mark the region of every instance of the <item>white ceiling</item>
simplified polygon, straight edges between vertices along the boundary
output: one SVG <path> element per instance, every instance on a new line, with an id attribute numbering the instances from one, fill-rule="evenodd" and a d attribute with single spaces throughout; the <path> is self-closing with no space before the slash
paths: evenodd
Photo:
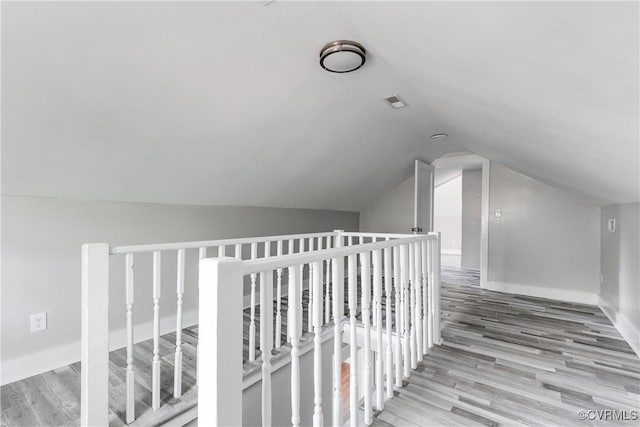
<path id="1" fill-rule="evenodd" d="M 414 158 L 431 161 L 445 153 L 465 149 L 601 203 L 637 201 L 639 197 L 638 92 L 638 3 L 583 2 L 293 3 L 276 1 L 272 3 L 136 2 L 2 3 L 2 193 L 78 198 L 217 205 L 249 205 L 358 210 L 411 174 Z M 319 68 L 317 54 L 324 43 L 337 38 L 357 39 L 368 49 L 368 62 L 360 71 L 345 75 L 331 74 Z M 410 105 L 409 109 L 391 110 L 380 98 L 398 92 Z M 452 136 L 446 141 L 432 141 L 428 136 L 442 131 Z"/>

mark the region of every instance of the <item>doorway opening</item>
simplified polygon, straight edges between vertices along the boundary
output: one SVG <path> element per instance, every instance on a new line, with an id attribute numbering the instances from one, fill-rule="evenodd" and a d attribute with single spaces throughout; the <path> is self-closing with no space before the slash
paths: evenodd
<path id="1" fill-rule="evenodd" d="M 486 215 L 483 211 L 485 185 L 484 159 L 477 156 L 463 156 L 439 159 L 434 162 L 434 229 L 441 233 L 442 274 L 448 283 L 481 286 L 481 272 L 486 249 L 483 245 L 484 220 Z"/>

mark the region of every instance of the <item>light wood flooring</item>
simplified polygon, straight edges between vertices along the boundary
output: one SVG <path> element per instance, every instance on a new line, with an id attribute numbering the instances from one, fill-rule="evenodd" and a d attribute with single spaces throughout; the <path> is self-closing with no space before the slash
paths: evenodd
<path id="1" fill-rule="evenodd" d="M 581 421 L 578 416 L 579 410 L 626 410 L 629 417 L 640 408 L 640 360 L 598 307 L 506 294 L 484 290 L 469 281 L 478 280 L 473 271 L 456 269 L 445 258 L 443 266 L 442 314 L 444 343 L 433 350 L 410 376 L 404 387 L 396 390 L 395 397 L 385 403 L 385 407 L 373 423 L 378 426 L 491 425 L 545 425 L 560 426 L 583 425 L 640 425 L 640 421 Z"/>
<path id="2" fill-rule="evenodd" d="M 79 426 L 80 414 L 80 363 L 78 362 L 0 387 L 1 405 L 0 426 Z M 136 399 L 136 425 L 149 426 L 166 424 L 174 426 L 173 417 L 194 407 L 197 403 L 196 370 L 196 353 L 198 326 L 184 328 L 182 333 L 183 349 L 183 360 L 182 397 L 173 398 L 174 360 L 176 332 L 166 334 L 160 337 L 161 373 L 161 408 L 155 411 L 151 410 L 151 363 L 153 356 L 153 340 L 147 340 L 134 344 L 135 395 Z M 109 399 L 111 427 L 123 426 L 125 417 L 126 363 L 126 350 L 122 348 L 110 353 Z M 248 376 L 261 368 L 260 351 L 256 349 L 256 360 L 249 363 L 249 335 L 250 311 L 247 307 L 244 311 L 243 362 L 243 375 Z M 303 291 L 303 342 L 310 338 L 307 321 L 308 291 Z M 282 328 L 281 343 L 286 343 L 287 324 L 286 320 L 287 300 L 286 295 L 281 302 L 282 318 Z M 273 362 L 287 354 L 291 349 L 287 344 L 273 350 Z M 259 346 L 260 306 L 256 305 L 255 315 L 256 323 L 256 346 Z M 274 317 L 277 305 L 274 301 Z"/>
<path id="3" fill-rule="evenodd" d="M 498 293 L 480 289 L 478 271 L 458 269 L 455 257 L 444 256 L 442 302 L 444 343 L 431 353 L 375 419 L 375 425 L 415 426 L 450 425 L 587 425 L 599 423 L 579 421 L 577 411 L 584 409 L 614 409 L 639 410 L 640 361 L 597 307 Z M 1 387 L 1 425 L 16 426 L 79 425 L 80 364 L 76 363 Z M 184 397 L 173 399 L 173 354 L 175 350 L 175 332 L 161 337 L 163 409 L 155 412 L 150 410 L 150 392 L 152 341 L 146 341 L 135 345 L 136 393 L 139 425 L 171 424 L 172 409 L 178 412 L 195 405 L 197 398 L 195 383 L 195 362 L 197 326 L 183 330 L 184 369 L 183 386 Z M 125 351 L 121 349 L 111 353 L 110 398 L 113 425 L 121 425 L 124 414 L 124 381 Z M 245 362 L 248 354 L 248 310 L 245 310 Z M 259 364 L 245 363 L 245 374 L 252 372 Z M 288 345 L 275 352 L 276 356 L 288 352 Z M 286 298 L 281 309 L 286 313 Z"/>

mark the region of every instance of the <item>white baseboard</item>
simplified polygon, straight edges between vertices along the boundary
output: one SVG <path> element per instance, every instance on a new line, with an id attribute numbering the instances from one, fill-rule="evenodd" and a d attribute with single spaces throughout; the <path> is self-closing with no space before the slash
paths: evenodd
<path id="1" fill-rule="evenodd" d="M 598 296 L 598 305 L 603 312 L 609 319 L 621 335 L 639 357 L 640 357 L 640 331 L 626 317 L 619 313 L 608 303 L 600 296 Z"/>
<path id="2" fill-rule="evenodd" d="M 486 281 L 485 288 L 490 290 L 508 293 L 535 297 L 552 299 L 569 302 L 593 305 L 598 305 L 598 295 L 595 293 L 580 291 L 561 289 L 557 289 L 545 287 L 489 281 Z"/>
<path id="3" fill-rule="evenodd" d="M 80 361 L 81 349 L 81 343 L 79 339 L 68 343 L 17 358 L 2 361 L 0 369 L 0 386 L 10 383 L 55 369 Z M 135 326 L 135 343 L 153 338 L 153 322 L 149 321 Z M 110 331 L 109 346 L 110 350 L 126 347 L 126 328 Z M 160 319 L 160 333 L 163 334 L 175 331 L 176 317 L 174 315 Z M 183 312 L 183 327 L 189 327 L 198 323 L 197 309 Z M 243 303 L 245 309 L 250 307 L 250 295 L 245 295 Z M 286 296 L 288 292 L 288 286 L 283 286 L 282 296 Z M 260 291 L 256 290 L 256 303 L 259 304 L 260 298 Z M 308 281 L 306 278 L 303 285 L 304 290 L 308 287 Z"/>
<path id="4" fill-rule="evenodd" d="M 451 255 L 461 255 L 461 250 L 451 249 L 442 249 L 441 252 L 442 254 Z"/>
<path id="5" fill-rule="evenodd" d="M 0 376 L 0 384 L 3 385 L 68 365 L 80 361 L 81 349 L 81 341 L 77 340 L 72 342 L 27 355 L 16 359 L 3 360 Z M 153 322 L 149 321 L 135 326 L 134 337 L 136 342 L 144 341 L 153 337 Z M 126 347 L 126 328 L 110 331 L 109 342 L 110 350 Z M 175 331 L 176 317 L 174 315 L 160 319 L 160 335 Z M 198 318 L 197 310 L 190 310 L 183 313 L 183 327 L 189 327 L 197 324 Z"/>
<path id="6" fill-rule="evenodd" d="M 38 374 L 77 362 L 80 357 L 81 348 L 78 340 L 24 356 L 24 357 L 6 360 L 2 360 L 2 369 L 0 381 L 1 385 L 8 384 Z"/>

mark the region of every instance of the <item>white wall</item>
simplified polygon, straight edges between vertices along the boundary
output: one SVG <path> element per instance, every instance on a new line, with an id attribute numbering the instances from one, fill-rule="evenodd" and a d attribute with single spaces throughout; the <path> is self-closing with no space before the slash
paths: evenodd
<path id="1" fill-rule="evenodd" d="M 367 232 L 410 233 L 414 223 L 414 178 L 413 175 L 383 195 L 365 209 L 360 212 L 360 231 Z"/>
<path id="2" fill-rule="evenodd" d="M 482 169 L 475 169 L 473 170 L 463 170 L 462 175 L 462 217 L 461 221 L 462 245 L 461 268 L 480 269 L 481 228 L 482 184 Z"/>
<path id="3" fill-rule="evenodd" d="M 602 308 L 636 352 L 640 355 L 640 225 L 640 203 L 612 205 L 601 209 L 601 269 L 603 276 L 600 293 Z M 609 232 L 607 228 L 607 219 L 615 219 L 616 223 L 615 232 Z"/>
<path id="4" fill-rule="evenodd" d="M 462 223 L 462 175 L 458 176 L 436 187 L 434 193 L 434 230 L 441 233 L 441 248 L 443 253 L 456 254 L 460 254 L 461 250 L 462 233 L 461 229 Z"/>
<path id="5" fill-rule="evenodd" d="M 600 251 L 600 208 L 586 202 L 574 195 L 542 183 L 492 162 L 490 180 L 489 256 L 487 288 L 545 297 L 596 304 L 599 290 Z M 496 209 L 502 209 L 502 218 L 498 219 L 493 216 Z"/>
<path id="6" fill-rule="evenodd" d="M 198 240 L 334 230 L 332 229 L 358 230 L 358 213 L 330 211 L 245 207 L 212 207 L 112 202 L 78 201 L 30 197 L 2 196 L 2 376 L 3 383 L 79 360 L 80 316 L 80 248 L 83 243 L 106 242 L 112 245 Z M 136 267 L 135 321 L 140 326 L 137 338 L 143 338 L 152 318 L 150 256 L 144 255 L 135 257 Z M 122 345 L 122 331 L 125 326 L 123 267 L 122 256 L 114 256 L 110 272 L 110 323 L 113 346 Z M 163 259 L 163 273 L 161 315 L 167 330 L 174 328 L 175 302 L 175 254 L 167 254 Z M 196 322 L 197 280 L 194 270 L 198 257 L 195 252 L 187 253 L 187 270 L 184 306 L 186 323 Z M 48 327 L 46 331 L 30 334 L 29 315 L 40 312 L 48 312 Z"/>

